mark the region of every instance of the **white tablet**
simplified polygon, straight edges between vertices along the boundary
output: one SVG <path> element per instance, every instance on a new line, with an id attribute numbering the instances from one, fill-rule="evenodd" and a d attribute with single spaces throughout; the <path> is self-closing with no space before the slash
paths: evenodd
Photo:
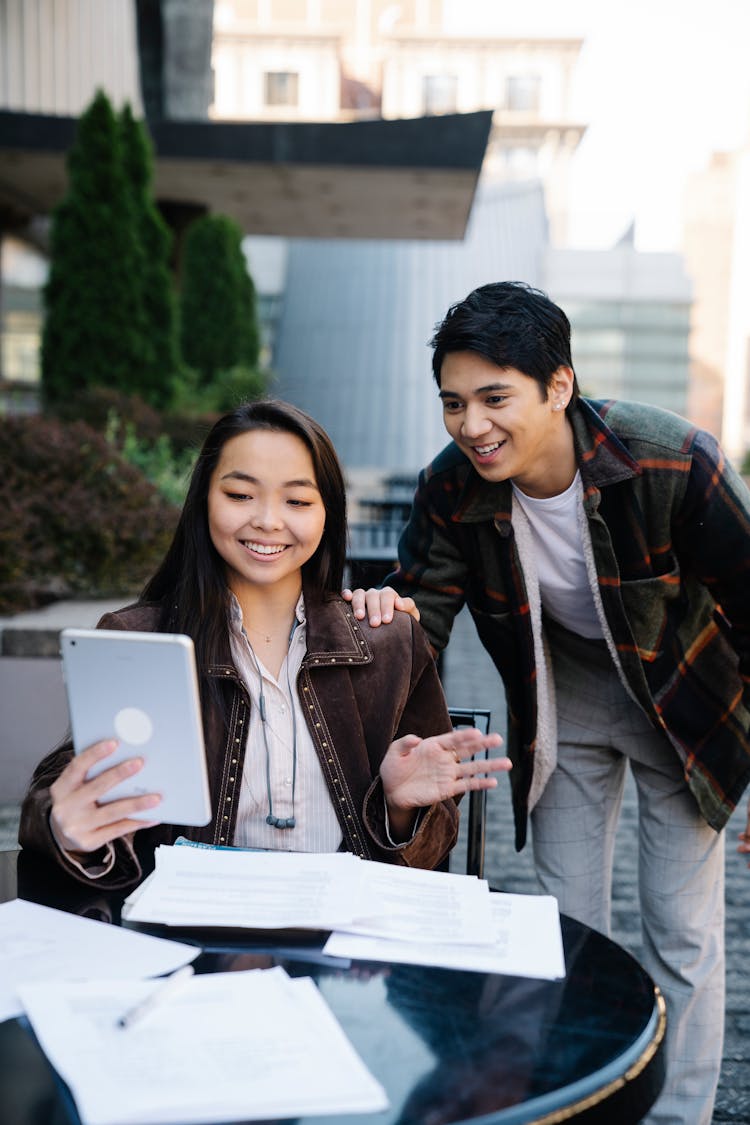
<path id="1" fill-rule="evenodd" d="M 204 825 L 212 818 L 193 642 L 189 637 L 177 634 L 67 628 L 61 632 L 61 650 L 75 752 L 79 753 L 96 741 L 115 737 L 120 743 L 115 751 L 90 771 L 89 777 L 131 756 L 143 756 L 145 764 L 142 771 L 111 789 L 104 800 L 153 793 L 162 795 L 162 803 L 153 809 L 134 814 L 135 818 L 187 825 Z"/>

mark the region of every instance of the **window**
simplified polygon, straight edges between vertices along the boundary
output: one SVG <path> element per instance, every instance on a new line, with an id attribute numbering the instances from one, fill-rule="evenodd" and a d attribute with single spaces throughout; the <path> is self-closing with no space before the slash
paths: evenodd
<path id="1" fill-rule="evenodd" d="M 435 115 L 456 112 L 457 102 L 457 77 L 450 75 L 438 75 L 423 77 L 423 102 L 425 115 Z"/>
<path id="2" fill-rule="evenodd" d="M 506 87 L 506 108 L 513 111 L 524 112 L 537 112 L 540 107 L 540 80 L 538 76 L 532 75 L 512 75 L 507 78 Z"/>
<path id="3" fill-rule="evenodd" d="M 266 106 L 298 106 L 298 74 L 294 72 L 266 72 L 264 76 L 265 87 L 264 99 Z"/>
<path id="4" fill-rule="evenodd" d="M 12 309 L 5 312 L 2 327 L 2 374 L 4 379 L 10 382 L 37 384 L 40 378 L 40 347 L 42 326 L 40 313 Z"/>

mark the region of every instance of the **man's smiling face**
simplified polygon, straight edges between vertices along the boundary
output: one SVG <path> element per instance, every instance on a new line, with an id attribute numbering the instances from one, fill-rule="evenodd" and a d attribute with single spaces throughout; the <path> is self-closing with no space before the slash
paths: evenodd
<path id="1" fill-rule="evenodd" d="M 442 363 L 440 396 L 443 406 L 444 423 L 451 437 L 466 455 L 480 476 L 494 482 L 510 479 L 523 491 L 532 496 L 553 496 L 568 487 L 576 473 L 572 431 L 564 413 L 572 390 L 573 371 L 562 366 L 553 373 L 547 396 L 535 379 L 514 368 L 500 368 L 475 352 L 448 352 Z"/>

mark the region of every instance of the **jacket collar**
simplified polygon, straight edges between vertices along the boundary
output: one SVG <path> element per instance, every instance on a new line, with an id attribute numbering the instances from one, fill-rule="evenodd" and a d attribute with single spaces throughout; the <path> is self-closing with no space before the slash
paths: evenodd
<path id="1" fill-rule="evenodd" d="M 612 403 L 579 398 L 575 407 L 570 414 L 578 466 L 581 474 L 585 494 L 596 493 L 603 487 L 640 475 L 640 467 L 604 420 Z M 491 521 L 501 522 L 510 520 L 512 507 L 512 488 L 509 481 L 489 482 L 480 477 L 463 454 L 454 446 L 465 466 L 465 480 L 459 493 L 452 519 L 457 522 L 466 523 Z"/>
<path id="2" fill-rule="evenodd" d="M 330 596 L 322 602 L 315 601 L 307 591 L 303 591 L 305 599 L 306 627 L 306 652 L 301 665 L 303 669 L 316 666 L 361 665 L 372 663 L 373 654 L 365 632 L 351 610 L 351 606 L 338 596 Z M 212 677 L 239 679 L 233 663 L 211 665 L 205 672 Z"/>
<path id="3" fill-rule="evenodd" d="M 359 621 L 355 618 L 350 605 L 338 596 L 332 596 L 322 602 L 314 602 L 306 596 L 307 626 L 307 650 L 302 667 L 339 664 L 352 665 L 369 664 L 374 659 L 366 634 Z"/>

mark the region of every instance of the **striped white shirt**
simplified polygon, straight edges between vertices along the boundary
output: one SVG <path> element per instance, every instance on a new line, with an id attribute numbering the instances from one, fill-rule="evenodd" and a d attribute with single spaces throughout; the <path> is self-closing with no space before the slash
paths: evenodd
<path id="1" fill-rule="evenodd" d="M 233 595 L 230 617 L 230 640 L 234 663 L 247 689 L 252 703 L 235 834 L 232 842 L 235 846 L 306 852 L 336 852 L 342 841 L 342 833 L 297 693 L 297 676 L 306 651 L 306 621 L 303 597 L 299 599 L 295 612 L 296 622 L 287 655 L 276 679 L 263 665 L 262 653 L 252 648 L 243 627 L 241 607 Z M 269 808 L 269 777 L 274 816 L 284 818 L 295 817 L 296 825 L 291 829 L 279 829 L 265 823 Z M 265 706 L 265 725 L 262 718 L 260 706 L 261 680 Z M 294 777 L 295 730 L 296 734 L 296 783 Z"/>

